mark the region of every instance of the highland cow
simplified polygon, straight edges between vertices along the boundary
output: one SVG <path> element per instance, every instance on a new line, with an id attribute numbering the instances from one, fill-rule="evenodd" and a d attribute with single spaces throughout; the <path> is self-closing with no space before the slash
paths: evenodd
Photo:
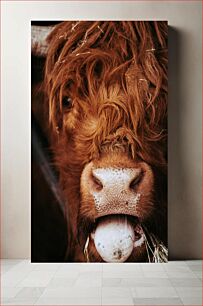
<path id="1" fill-rule="evenodd" d="M 68 228 L 67 261 L 82 262 L 114 262 L 167 261 L 167 102 L 167 23 L 163 21 L 80 21 L 78 22 L 62 22 L 57 25 L 48 37 L 48 49 L 45 68 L 45 107 L 49 117 L 49 133 L 54 160 L 54 166 L 58 173 L 59 184 L 66 210 Z"/>

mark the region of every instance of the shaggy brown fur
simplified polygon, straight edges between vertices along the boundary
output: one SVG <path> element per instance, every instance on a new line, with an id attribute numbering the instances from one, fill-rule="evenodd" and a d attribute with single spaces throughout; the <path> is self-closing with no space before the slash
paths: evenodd
<path id="1" fill-rule="evenodd" d="M 45 75 L 46 92 L 49 100 L 49 119 L 51 126 L 52 147 L 55 154 L 55 162 L 59 172 L 60 185 L 63 191 L 65 201 L 67 201 L 68 230 L 68 260 L 85 260 L 83 256 L 84 240 L 80 246 L 78 241 L 80 213 L 81 209 L 80 180 L 81 174 L 85 165 L 92 161 L 100 160 L 101 156 L 110 153 L 121 152 L 130 160 L 136 162 L 144 161 L 152 169 L 155 179 L 151 191 L 151 201 L 155 207 L 154 212 L 146 221 L 149 227 L 160 236 L 166 242 L 166 142 L 167 116 L 167 22 L 116 21 L 81 21 L 79 22 L 63 22 L 56 27 L 49 37 L 50 46 L 47 57 Z"/>

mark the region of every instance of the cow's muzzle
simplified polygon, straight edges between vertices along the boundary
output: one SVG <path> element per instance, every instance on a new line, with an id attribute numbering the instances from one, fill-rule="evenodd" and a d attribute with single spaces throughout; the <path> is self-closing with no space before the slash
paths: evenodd
<path id="1" fill-rule="evenodd" d="M 111 262 L 125 262 L 134 249 L 144 243 L 144 235 L 140 223 L 143 216 L 142 211 L 142 200 L 146 201 L 146 188 L 152 178 L 151 173 L 146 165 L 142 163 L 133 166 L 125 167 L 118 163 L 117 165 L 111 166 L 104 164 L 95 164 L 91 162 L 84 169 L 81 178 L 81 214 L 93 221 L 95 221 L 94 226 L 91 230 L 91 238 L 94 242 L 95 248 L 104 261 Z"/>
<path id="2" fill-rule="evenodd" d="M 122 168 L 93 168 L 91 174 L 89 178 L 89 189 L 91 194 L 94 199 L 97 217 L 105 216 L 112 214 L 121 214 L 132 215 L 136 216 L 136 207 L 141 197 L 141 193 L 136 192 L 136 188 L 137 184 L 141 181 L 143 174 L 141 169 L 129 168 L 126 169 Z"/>

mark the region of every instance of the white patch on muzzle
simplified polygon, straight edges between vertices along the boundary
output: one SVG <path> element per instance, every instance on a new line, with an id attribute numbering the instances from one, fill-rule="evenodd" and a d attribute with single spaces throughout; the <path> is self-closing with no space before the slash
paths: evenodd
<path id="1" fill-rule="evenodd" d="M 102 190 L 96 191 L 92 191 L 93 199 L 94 197 L 95 207 L 98 214 L 98 217 L 111 214 L 123 214 L 136 215 L 136 206 L 140 199 L 141 195 L 140 193 L 137 193 L 129 188 L 130 184 L 134 177 L 136 177 L 141 170 L 134 168 L 98 168 L 92 170 L 94 176 L 99 179 L 103 186 Z"/>

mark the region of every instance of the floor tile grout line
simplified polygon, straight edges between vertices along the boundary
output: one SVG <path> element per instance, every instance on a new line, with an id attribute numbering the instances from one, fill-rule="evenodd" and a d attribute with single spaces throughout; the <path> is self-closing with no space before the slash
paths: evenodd
<path id="1" fill-rule="evenodd" d="M 183 302 L 176 288 L 177 287 L 173 285 L 171 281 L 171 277 L 169 275 L 167 270 L 166 273 L 168 276 L 168 278 L 172 286 L 177 294 L 177 295 L 181 301 L 183 303 Z M 183 305 L 184 305 L 185 304 L 183 304 Z"/>
<path id="2" fill-rule="evenodd" d="M 43 291 L 40 296 L 39 298 L 38 296 L 38 298 L 34 304 L 32 305 L 36 305 L 36 304 L 41 297 L 44 292 L 44 290 L 48 287 L 48 283 L 47 286 L 45 286 Z M 59 268 L 59 266 L 58 266 L 54 274 L 50 280 L 49 283 L 50 283 L 52 279 L 53 281 L 53 279 L 57 272 Z"/>
<path id="3" fill-rule="evenodd" d="M 183 298 L 181 296 L 177 290 L 177 287 L 172 284 L 170 276 L 169 275 L 169 280 L 172 286 L 177 294 L 178 297 L 182 303 L 182 305 L 186 305 L 188 304 L 184 304 Z M 195 279 L 197 278 L 191 278 L 191 280 Z M 192 269 L 190 273 L 193 272 Z M 179 279 L 178 277 L 177 279 Z"/>
<path id="4" fill-rule="evenodd" d="M 12 288 L 18 288 L 18 285 L 20 281 L 21 283 L 28 275 L 30 273 L 34 271 L 32 268 L 24 277 L 25 278 L 22 278 L 16 285 L 11 287 Z M 30 287 L 22 286 L 24 287 L 19 287 L 20 288 L 22 289 L 11 298 L 8 298 L 8 302 L 14 298 L 16 298 L 20 291 L 25 288 L 36 288 L 34 287 Z M 20 263 L 24 262 L 28 265 L 29 265 L 33 264 L 29 261 L 31 260 L 27 260 L 28 259 L 24 260 L 20 260 L 22 261 L 16 264 L 15 265 L 15 266 L 20 264 Z M 37 302 L 40 297 L 38 298 L 37 298 L 36 302 Z M 40 296 L 44 293 L 42 292 Z M 32 304 L 35 305 L 35 304 L 36 303 Z"/>
<path id="5" fill-rule="evenodd" d="M 190 268 L 190 271 L 185 271 L 187 272 L 182 271 L 177 271 L 179 272 L 184 274 L 185 273 L 189 273 L 193 275 L 194 277 L 193 276 L 194 279 L 198 278 L 192 270 Z M 170 272 L 170 271 L 166 270 L 165 270 L 166 273 L 169 279 L 173 277 L 169 277 L 171 276 L 167 273 Z M 176 271 L 171 271 L 172 272 L 178 272 Z"/>
<path id="6" fill-rule="evenodd" d="M 183 306 L 184 304 L 176 288 L 176 286 L 172 285 L 174 289 L 177 294 L 178 298 L 181 300 Z M 170 277 L 169 278 L 170 282 L 171 282 Z M 173 283 L 171 283 L 171 284 L 172 284 Z"/>
<path id="7" fill-rule="evenodd" d="M 13 267 L 4 273 L 4 276 L 6 276 L 6 274 L 10 272 L 10 270 L 14 269 L 12 268 L 17 268 L 15 267 L 24 261 L 23 259 L 22 261 L 14 265 L 13 266 Z M 1 262 L 1 264 L 2 264 L 2 263 Z M 2 274 L 2 276 L 3 276 L 3 275 Z"/>
<path id="8" fill-rule="evenodd" d="M 30 271 L 28 271 L 26 275 L 21 279 L 19 280 L 21 281 L 17 282 L 19 283 L 14 286 L 11 287 L 15 288 L 17 287 L 18 289 L 18 284 L 24 280 L 28 275 L 31 271 L 32 272 L 32 270 Z M 22 260 L 22 262 L 24 261 L 26 260 Z M 25 287 L 20 287 L 23 288 Z"/>

